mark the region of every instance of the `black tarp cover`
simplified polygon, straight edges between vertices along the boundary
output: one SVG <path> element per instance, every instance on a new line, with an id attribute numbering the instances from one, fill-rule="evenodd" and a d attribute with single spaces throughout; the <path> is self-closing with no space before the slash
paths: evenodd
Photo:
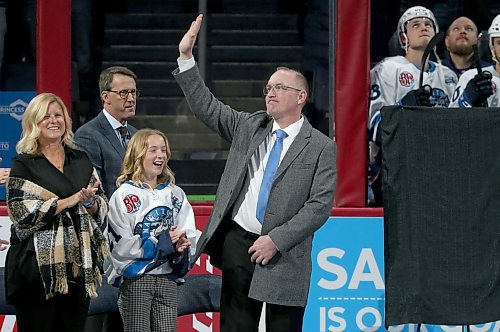
<path id="1" fill-rule="evenodd" d="M 386 303 L 385 326 L 407 323 L 421 323 L 455 325 L 474 324 L 500 320 L 500 108 L 445 109 L 393 106 L 382 109 L 382 148 L 384 159 L 383 171 Z"/>

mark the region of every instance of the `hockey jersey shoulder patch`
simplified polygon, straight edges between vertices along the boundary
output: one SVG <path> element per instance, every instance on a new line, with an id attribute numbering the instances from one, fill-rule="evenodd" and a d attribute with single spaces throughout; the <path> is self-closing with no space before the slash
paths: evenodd
<path id="1" fill-rule="evenodd" d="M 399 83 L 401 86 L 408 87 L 413 87 L 414 83 L 415 85 L 415 80 L 413 74 L 410 72 L 406 71 L 402 71 L 399 75 Z"/>
<path id="2" fill-rule="evenodd" d="M 123 202 L 126 208 L 127 213 L 136 213 L 139 209 L 141 205 L 142 204 L 140 199 L 137 195 L 133 194 L 127 194 L 123 200 Z"/>

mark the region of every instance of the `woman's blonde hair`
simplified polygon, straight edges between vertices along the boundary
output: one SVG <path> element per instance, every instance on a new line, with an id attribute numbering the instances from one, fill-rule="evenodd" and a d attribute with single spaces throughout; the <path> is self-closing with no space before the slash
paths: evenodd
<path id="1" fill-rule="evenodd" d="M 167 163 L 171 156 L 171 151 L 167 137 L 160 131 L 153 129 L 141 129 L 133 135 L 128 145 L 125 155 L 120 175 L 117 179 L 116 184 L 119 186 L 130 179 L 135 185 L 142 185 L 143 161 L 148 148 L 148 138 L 153 135 L 159 135 L 165 140 L 167 160 L 165 162 L 162 173 L 157 177 L 158 183 L 162 183 L 168 181 L 173 185 L 175 182 L 174 174 Z"/>
<path id="2" fill-rule="evenodd" d="M 62 143 L 64 147 L 74 148 L 73 140 L 72 123 L 65 105 L 61 98 L 54 94 L 50 93 L 41 93 L 32 99 L 28 105 L 22 117 L 22 132 L 20 141 L 17 143 L 16 148 L 17 153 L 36 154 L 41 152 L 41 148 L 39 144 L 39 139 L 41 131 L 38 125 L 44 118 L 50 105 L 55 102 L 60 106 L 63 111 L 65 126 L 65 131 L 62 137 Z"/>

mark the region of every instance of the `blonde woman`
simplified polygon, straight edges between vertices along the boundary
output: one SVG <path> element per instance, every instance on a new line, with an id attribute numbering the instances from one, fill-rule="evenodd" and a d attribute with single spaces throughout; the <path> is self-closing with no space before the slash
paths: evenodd
<path id="1" fill-rule="evenodd" d="M 183 190 L 175 185 L 174 175 L 167 163 L 171 154 L 167 138 L 162 132 L 151 129 L 141 129 L 133 136 L 128 145 L 121 173 L 117 180 L 118 188 L 110 199 L 109 228 L 109 240 L 111 249 L 110 260 L 111 264 L 107 269 L 109 284 L 120 285 L 118 305 L 124 325 L 124 330 L 141 332 L 150 331 L 176 331 L 177 321 L 177 284 L 188 271 L 189 261 L 189 247 L 193 248 L 196 234 L 194 214 Z"/>
<path id="2" fill-rule="evenodd" d="M 7 200 L 9 216 L 13 223 L 11 234 L 11 244 L 6 261 L 6 294 L 8 302 L 15 306 L 19 332 L 28 331 L 83 331 L 90 299 L 97 296 L 96 288 L 101 279 L 104 257 L 108 252 L 107 242 L 101 230 L 106 227 L 105 217 L 108 211 L 107 201 L 99 187 L 100 183 L 96 172 L 85 153 L 74 149 L 72 139 L 71 122 L 66 107 L 60 98 L 50 93 L 41 93 L 29 103 L 22 120 L 22 136 L 16 147 L 18 154 L 13 160 L 10 174 L 7 183 Z"/>

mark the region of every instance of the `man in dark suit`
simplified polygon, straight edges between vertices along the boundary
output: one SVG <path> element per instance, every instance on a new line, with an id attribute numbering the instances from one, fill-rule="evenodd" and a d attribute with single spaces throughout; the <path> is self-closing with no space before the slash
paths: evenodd
<path id="1" fill-rule="evenodd" d="M 99 78 L 99 86 L 103 109 L 96 117 L 79 128 L 75 133 L 74 142 L 78 149 L 85 151 L 99 174 L 105 194 L 109 199 L 116 189 L 116 180 L 120 173 L 125 152 L 128 142 L 137 129 L 127 123 L 127 120 L 135 115 L 137 98 L 140 94 L 136 86 L 137 76 L 127 68 L 119 66 L 114 66 L 103 70 Z M 119 312 L 90 316 L 86 323 L 86 331 L 120 332 L 124 330 Z M 114 291 L 112 287 L 106 284 L 100 290 L 102 296 L 113 297 Z"/>
<path id="2" fill-rule="evenodd" d="M 262 304 L 266 303 L 266 331 L 302 331 L 302 322 L 310 284 L 312 236 L 315 231 L 322 226 L 331 213 L 336 179 L 336 147 L 334 141 L 312 128 L 301 113 L 308 96 L 307 80 L 299 72 L 280 66 L 269 80 L 264 90 L 267 110 L 250 113 L 236 111 L 215 98 L 205 85 L 195 64 L 192 52 L 202 21 L 201 14 L 193 23 L 179 44 L 180 56 L 178 60 L 179 67 L 173 73 L 187 100 L 193 113 L 208 126 L 231 144 L 226 166 L 217 191 L 216 200 L 210 219 L 198 243 L 197 257 L 203 252 L 209 253 L 213 265 L 222 269 L 223 275 L 221 301 L 221 331 L 257 331 Z"/>
<path id="3" fill-rule="evenodd" d="M 78 149 L 85 151 L 99 174 L 106 195 L 109 199 L 116 189 L 116 179 L 120 172 L 124 155 L 128 141 L 137 130 L 126 121 L 135 115 L 137 98 L 140 94 L 136 87 L 137 76 L 128 68 L 117 66 L 104 69 L 99 78 L 99 86 L 103 109 L 95 118 L 82 126 L 75 132 L 74 141 Z"/>

